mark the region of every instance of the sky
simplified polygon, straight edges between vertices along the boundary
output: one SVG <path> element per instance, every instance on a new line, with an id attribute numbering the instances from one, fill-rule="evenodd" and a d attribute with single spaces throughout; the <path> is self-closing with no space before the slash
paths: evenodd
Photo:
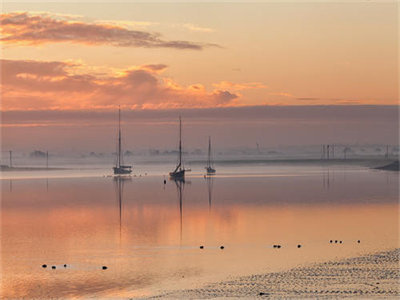
<path id="1" fill-rule="evenodd" d="M 190 129 L 188 140 L 198 148 L 206 136 L 214 134 L 225 146 L 243 146 L 257 139 L 268 145 L 285 144 L 321 143 L 325 141 L 398 143 L 398 5 L 395 1 L 342 3 L 321 1 L 309 2 L 205 2 L 201 3 L 141 2 L 29 2 L 22 3 L 5 1 L 2 7 L 0 40 L 1 50 L 1 83 L 2 147 L 23 149 L 35 146 L 82 149 L 97 147 L 107 149 L 110 140 L 114 141 L 115 121 L 110 115 L 120 106 L 123 110 L 125 129 L 133 147 L 170 146 L 176 143 L 174 119 L 181 113 Z M 323 106 L 333 113 L 327 118 L 322 116 L 317 109 Z M 168 117 L 168 125 L 157 117 L 160 112 Z M 274 133 L 264 134 L 273 121 Z M 308 121 L 307 127 L 298 126 L 297 120 Z M 276 111 L 286 116 L 278 118 L 269 111 Z M 382 117 L 381 111 L 390 114 L 390 118 Z M 53 118 L 64 112 L 63 119 Z"/>

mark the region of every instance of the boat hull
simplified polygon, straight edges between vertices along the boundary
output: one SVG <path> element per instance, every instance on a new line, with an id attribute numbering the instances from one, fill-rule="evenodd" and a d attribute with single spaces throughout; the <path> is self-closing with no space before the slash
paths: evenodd
<path id="1" fill-rule="evenodd" d="M 131 174 L 132 173 L 132 169 L 130 168 L 124 168 L 118 167 L 114 167 L 113 170 L 115 175 L 127 174 Z"/>
<path id="2" fill-rule="evenodd" d="M 184 178 L 185 174 L 185 170 L 182 170 L 178 171 L 170 172 L 169 175 L 171 179 L 180 179 Z"/>
<path id="3" fill-rule="evenodd" d="M 207 167 L 205 168 L 206 170 L 208 175 L 211 175 L 216 173 L 216 170 L 211 167 Z"/>

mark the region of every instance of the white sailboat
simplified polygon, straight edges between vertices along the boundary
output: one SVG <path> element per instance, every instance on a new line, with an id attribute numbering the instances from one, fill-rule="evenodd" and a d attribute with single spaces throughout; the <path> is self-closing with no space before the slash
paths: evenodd
<path id="1" fill-rule="evenodd" d="M 118 144 L 117 155 L 117 159 L 115 167 L 113 167 L 114 174 L 117 175 L 128 174 L 132 173 L 132 166 L 123 164 L 123 157 L 121 141 L 121 111 L 119 107 L 119 113 L 118 132 Z"/>
<path id="2" fill-rule="evenodd" d="M 211 137 L 209 137 L 208 153 L 207 166 L 205 168 L 207 172 L 207 175 L 212 175 L 216 173 L 216 171 L 213 167 L 213 164 L 211 150 Z"/>

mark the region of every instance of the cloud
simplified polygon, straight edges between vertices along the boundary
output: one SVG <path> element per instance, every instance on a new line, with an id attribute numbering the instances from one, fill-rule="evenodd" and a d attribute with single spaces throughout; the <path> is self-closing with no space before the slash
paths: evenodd
<path id="1" fill-rule="evenodd" d="M 196 25 L 188 23 L 184 23 L 186 24 L 181 25 L 185 28 L 191 31 L 200 32 L 213 32 L 215 31 L 211 28 L 203 27 Z"/>
<path id="2" fill-rule="evenodd" d="M 88 45 L 111 45 L 119 47 L 171 48 L 178 49 L 202 50 L 205 47 L 220 47 L 214 44 L 206 44 L 194 43 L 189 41 L 175 40 L 170 41 L 163 39 L 161 35 L 157 33 L 128 29 L 118 24 L 88 23 L 81 21 L 56 18 L 47 14 L 36 14 L 32 15 L 25 12 L 16 12 L 0 15 L 1 28 L 0 30 L 1 36 L 0 41 L 4 43 L 31 45 L 38 45 L 48 43 L 56 43 L 65 42 L 78 43 Z"/>
<path id="3" fill-rule="evenodd" d="M 139 68 L 152 72 L 158 73 L 164 71 L 167 67 L 167 65 L 163 64 L 147 64 L 149 65 L 144 65 Z"/>
<path id="4" fill-rule="evenodd" d="M 320 98 L 310 97 L 298 97 L 295 99 L 302 101 L 316 101 L 320 100 Z"/>
<path id="5" fill-rule="evenodd" d="M 227 81 L 221 81 L 220 83 L 214 84 L 212 85 L 215 87 L 219 89 L 226 89 L 237 90 L 258 89 L 263 89 L 267 88 L 267 86 L 263 84 L 258 82 L 242 83 L 234 83 Z"/>
<path id="6" fill-rule="evenodd" d="M 163 64 L 149 64 L 141 66 L 134 66 L 128 69 L 100 76 L 95 73 L 84 72 L 85 67 L 75 62 L 49 62 L 26 60 L 1 60 L 2 90 L 2 110 L 29 109 L 62 109 L 107 108 L 119 105 L 131 108 L 169 108 L 226 106 L 234 105 L 238 95 L 226 89 L 217 89 L 208 92 L 201 84 L 196 84 L 185 87 L 180 85 L 170 78 L 160 77 L 160 73 L 168 67 Z"/>
<path id="7" fill-rule="evenodd" d="M 284 92 L 273 92 L 268 94 L 271 94 L 269 95 L 279 96 L 291 98 L 295 98 L 295 96 L 290 93 Z"/>

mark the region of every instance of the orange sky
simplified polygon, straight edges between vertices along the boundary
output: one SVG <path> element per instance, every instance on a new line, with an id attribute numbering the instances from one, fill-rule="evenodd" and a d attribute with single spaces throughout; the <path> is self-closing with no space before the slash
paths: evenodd
<path id="1" fill-rule="evenodd" d="M 141 109 L 190 108 L 260 105 L 398 104 L 398 58 L 397 29 L 398 19 L 396 3 L 369 3 L 337 4 L 317 3 L 208 3 L 200 4 L 158 3 L 93 4 L 63 3 L 4 3 L 1 19 L 2 73 L 2 110 L 68 110 L 116 108 L 120 103 L 124 108 Z"/>

